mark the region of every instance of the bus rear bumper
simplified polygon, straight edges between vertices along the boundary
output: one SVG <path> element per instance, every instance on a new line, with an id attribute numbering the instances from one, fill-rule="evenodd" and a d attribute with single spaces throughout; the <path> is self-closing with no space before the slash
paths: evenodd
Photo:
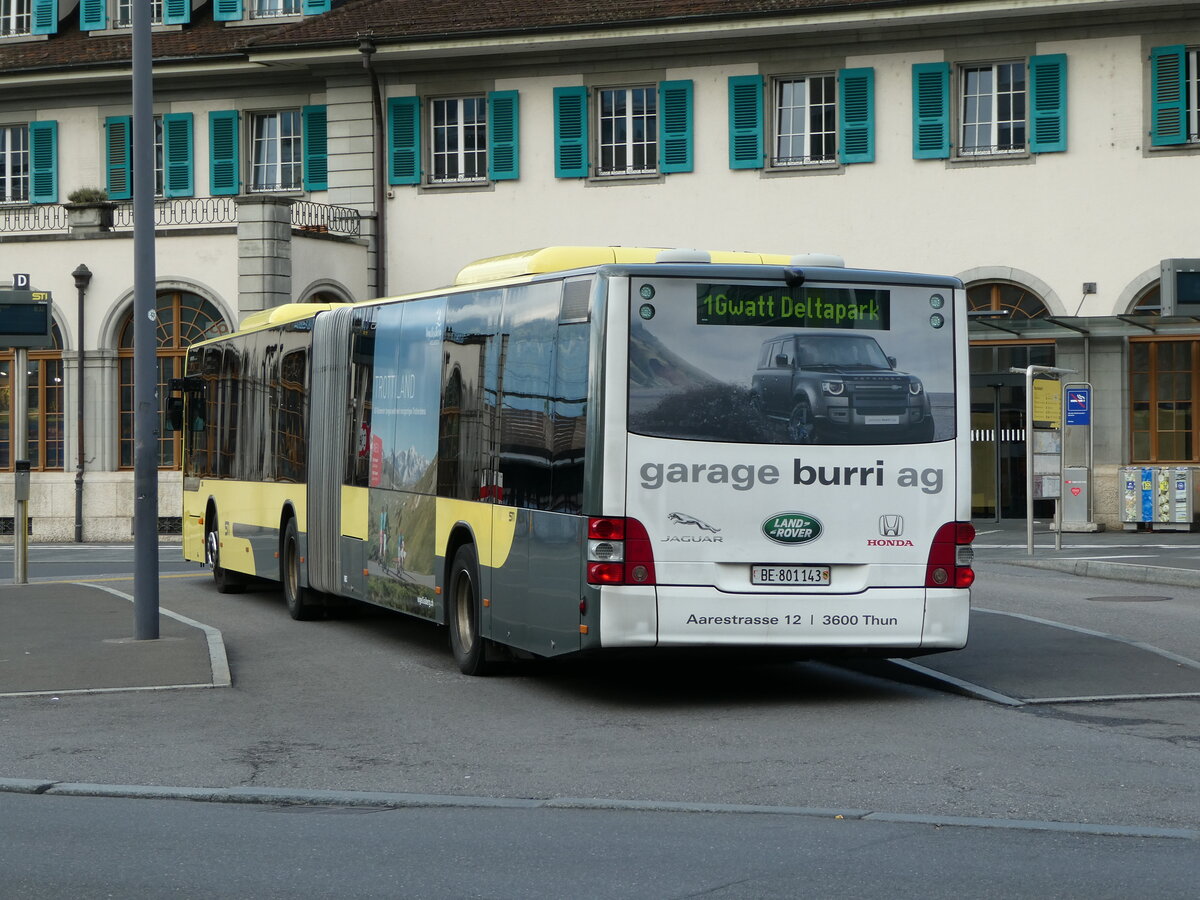
<path id="1" fill-rule="evenodd" d="M 602 622 L 602 646 L 753 646 L 850 648 L 912 650 L 950 650 L 965 646 L 969 621 L 969 591 L 964 589 L 876 588 L 853 594 L 741 594 L 721 592 L 708 587 L 662 586 L 638 589 L 639 597 L 624 597 L 619 605 L 624 614 Z M 642 615 L 630 615 L 637 608 Z"/>

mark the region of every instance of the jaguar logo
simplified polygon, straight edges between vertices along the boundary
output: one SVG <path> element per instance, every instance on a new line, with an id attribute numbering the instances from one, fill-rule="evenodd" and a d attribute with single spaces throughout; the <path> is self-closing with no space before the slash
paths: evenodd
<path id="1" fill-rule="evenodd" d="M 702 530 L 710 532 L 714 534 L 719 533 L 720 529 L 712 526 L 707 523 L 692 516 L 678 512 L 673 512 L 668 515 L 668 520 L 673 523 L 683 525 L 692 525 Z"/>

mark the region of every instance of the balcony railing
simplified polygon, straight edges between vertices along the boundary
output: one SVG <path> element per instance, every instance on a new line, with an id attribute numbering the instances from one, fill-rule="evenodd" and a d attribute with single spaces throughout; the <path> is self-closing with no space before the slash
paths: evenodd
<path id="1" fill-rule="evenodd" d="M 358 211 L 352 208 L 328 205 L 307 201 L 296 201 L 291 208 L 291 222 L 293 227 L 307 231 L 326 232 L 357 237 L 360 233 L 360 219 Z"/>
<path id="2" fill-rule="evenodd" d="M 65 231 L 68 227 L 67 213 L 62 205 L 6 206 L 0 206 L 0 234 L 8 233 L 52 231 Z"/>
<path id="3" fill-rule="evenodd" d="M 231 197 L 212 198 L 187 198 L 156 200 L 154 204 L 155 227 L 220 225 L 237 223 L 236 206 Z M 116 203 L 113 214 L 113 228 L 132 227 L 134 223 L 133 204 L 129 200 Z"/>
<path id="4" fill-rule="evenodd" d="M 156 200 L 154 204 L 154 220 L 156 228 L 209 226 L 234 224 L 238 221 L 235 197 L 181 198 Z M 360 215 L 356 209 L 306 201 L 297 201 L 292 204 L 290 214 L 292 227 L 303 231 L 356 237 L 360 235 Z M 0 234 L 66 232 L 69 228 L 67 211 L 62 204 L 0 205 Z M 133 204 L 128 201 L 115 201 L 112 210 L 112 228 L 117 231 L 133 227 Z"/>

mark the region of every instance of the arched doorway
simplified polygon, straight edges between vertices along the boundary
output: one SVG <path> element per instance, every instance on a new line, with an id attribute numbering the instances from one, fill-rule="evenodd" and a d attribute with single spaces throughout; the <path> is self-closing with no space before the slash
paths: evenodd
<path id="1" fill-rule="evenodd" d="M 1025 392 L 1024 377 L 1010 370 L 1031 365 L 1054 366 L 1055 345 L 1053 340 L 971 340 L 970 355 L 972 459 L 972 516 L 982 518 L 1020 518 L 1026 516 Z M 1025 287 L 1008 282 L 982 282 L 967 286 L 968 311 L 983 316 L 996 316 L 999 322 L 1045 318 L 1049 311 L 1041 298 Z M 1035 516 L 1053 515 L 1053 500 L 1038 500 L 1033 507 Z"/>
<path id="2" fill-rule="evenodd" d="M 156 299 L 157 326 L 156 343 L 158 394 L 160 398 L 168 396 L 168 385 L 171 378 L 182 376 L 187 347 L 196 342 L 228 331 L 227 323 L 215 305 L 196 294 L 185 291 L 160 292 Z M 118 340 L 119 374 L 119 468 L 130 469 L 134 466 L 134 325 L 132 308 L 120 328 Z M 160 410 L 158 467 L 163 468 L 179 468 L 181 461 L 181 435 L 166 428 L 164 414 Z"/>

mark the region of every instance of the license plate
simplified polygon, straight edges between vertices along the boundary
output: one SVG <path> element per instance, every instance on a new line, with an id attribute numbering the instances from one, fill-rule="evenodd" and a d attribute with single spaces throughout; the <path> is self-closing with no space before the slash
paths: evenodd
<path id="1" fill-rule="evenodd" d="M 876 416 L 863 416 L 865 425 L 895 425 L 899 424 L 899 416 L 874 415 Z"/>
<path id="2" fill-rule="evenodd" d="M 767 565 L 752 565 L 751 570 L 751 584 L 756 585 L 800 586 L 807 585 L 829 586 L 830 582 L 830 566 Z"/>

